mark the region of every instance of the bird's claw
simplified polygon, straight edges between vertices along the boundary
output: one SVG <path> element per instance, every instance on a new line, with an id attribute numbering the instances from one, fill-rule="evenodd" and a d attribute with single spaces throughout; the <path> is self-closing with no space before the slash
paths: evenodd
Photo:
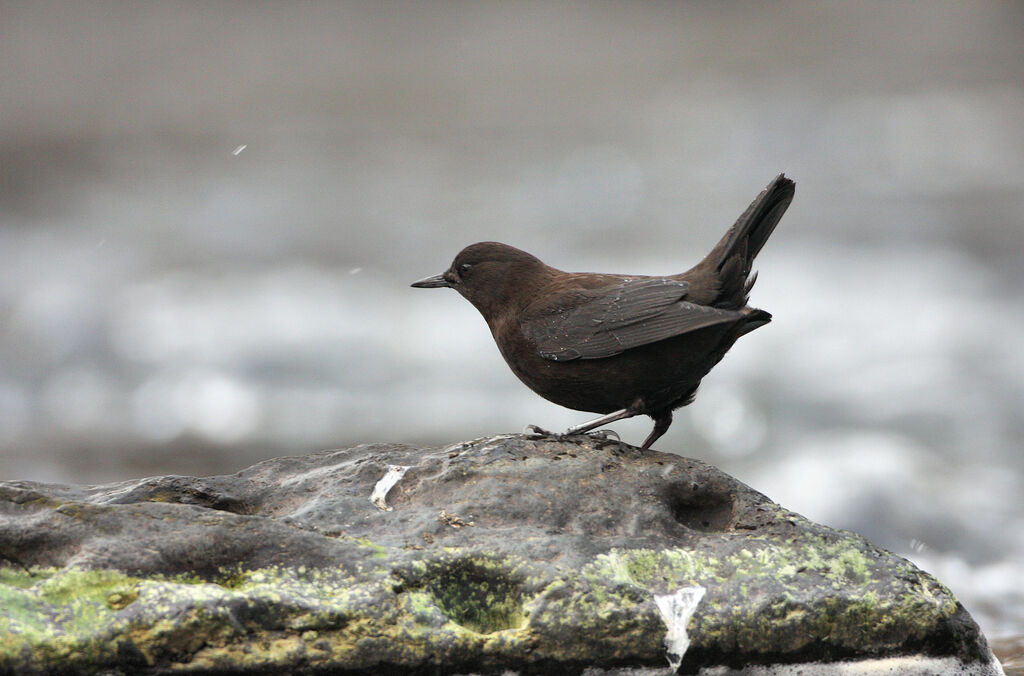
<path id="1" fill-rule="evenodd" d="M 527 424 L 522 432 L 527 435 L 534 436 L 550 437 L 551 436 L 561 436 L 557 434 L 533 424 Z"/>
<path id="2" fill-rule="evenodd" d="M 617 432 L 611 429 L 603 429 L 584 433 L 589 437 L 599 439 L 606 440 L 613 438 L 617 441 L 621 442 L 621 437 Z"/>

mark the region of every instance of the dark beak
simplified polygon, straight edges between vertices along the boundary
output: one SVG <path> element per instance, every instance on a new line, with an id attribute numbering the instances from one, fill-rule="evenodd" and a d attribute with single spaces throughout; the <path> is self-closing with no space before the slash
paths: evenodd
<path id="1" fill-rule="evenodd" d="M 422 279 L 411 284 L 412 287 L 419 288 L 434 288 L 451 287 L 450 283 L 445 278 L 443 273 Z"/>

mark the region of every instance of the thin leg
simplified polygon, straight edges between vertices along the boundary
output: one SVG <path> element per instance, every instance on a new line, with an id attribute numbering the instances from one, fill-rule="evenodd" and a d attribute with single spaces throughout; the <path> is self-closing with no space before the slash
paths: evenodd
<path id="1" fill-rule="evenodd" d="M 641 414 L 629 408 L 626 408 L 569 428 L 564 434 L 567 435 L 579 434 L 588 432 L 602 425 L 623 419 L 632 417 Z"/>
<path id="2" fill-rule="evenodd" d="M 663 435 L 669 428 L 672 422 L 672 413 L 669 411 L 654 417 L 655 424 L 653 430 L 643 443 L 641 449 L 649 449 L 655 441 Z"/>

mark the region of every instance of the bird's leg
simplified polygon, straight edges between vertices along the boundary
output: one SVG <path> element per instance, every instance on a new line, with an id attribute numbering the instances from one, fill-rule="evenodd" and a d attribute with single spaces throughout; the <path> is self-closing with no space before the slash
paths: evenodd
<path id="1" fill-rule="evenodd" d="M 671 411 L 666 411 L 654 417 L 654 427 L 650 435 L 646 438 L 641 447 L 643 449 L 649 449 L 655 441 L 663 435 L 670 427 L 672 420 L 672 415 Z"/>
<path id="2" fill-rule="evenodd" d="M 525 432 L 546 436 L 561 437 L 587 433 L 602 425 L 643 414 L 644 408 L 642 399 L 638 397 L 629 407 L 611 413 L 578 425 L 571 427 L 561 434 L 555 433 L 554 434 L 535 425 L 526 425 Z M 669 412 L 669 422 L 672 420 Z M 667 429 L 667 422 L 664 429 Z"/>
<path id="3" fill-rule="evenodd" d="M 569 435 L 585 433 L 607 423 L 608 423 L 635 416 L 641 413 L 633 408 L 626 408 L 569 428 L 564 435 Z"/>

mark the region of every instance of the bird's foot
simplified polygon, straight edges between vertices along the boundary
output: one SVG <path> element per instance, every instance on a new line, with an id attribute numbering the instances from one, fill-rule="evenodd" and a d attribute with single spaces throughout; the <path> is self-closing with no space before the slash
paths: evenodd
<path id="1" fill-rule="evenodd" d="M 583 437 L 589 440 L 598 448 L 606 448 L 610 446 L 613 454 L 619 454 L 624 447 L 623 443 L 619 434 L 615 431 L 611 429 L 602 429 L 583 432 L 576 432 L 570 431 L 561 436 L 564 438 L 572 436 L 578 437 Z"/>
<path id="2" fill-rule="evenodd" d="M 612 439 L 621 442 L 621 439 L 618 433 L 611 429 L 607 429 L 588 431 L 581 431 L 571 428 L 564 432 L 555 432 L 547 430 L 536 425 L 530 424 L 525 427 L 523 431 L 524 435 L 562 439 L 574 436 L 585 436 L 593 439 L 606 440 Z"/>
<path id="3" fill-rule="evenodd" d="M 621 437 L 617 432 L 611 429 L 604 429 L 600 430 L 596 430 L 583 433 L 584 435 L 595 439 L 608 440 L 614 438 L 614 440 L 621 442 Z"/>

